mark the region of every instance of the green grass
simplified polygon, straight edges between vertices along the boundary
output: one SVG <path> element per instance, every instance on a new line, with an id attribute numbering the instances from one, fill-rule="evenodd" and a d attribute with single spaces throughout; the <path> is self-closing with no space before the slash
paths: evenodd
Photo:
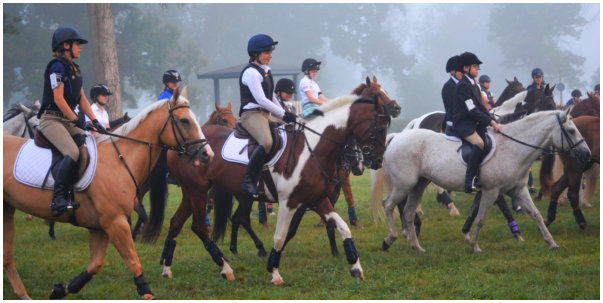
<path id="1" fill-rule="evenodd" d="M 319 220 L 316 214 L 308 212 L 296 236 L 282 254 L 280 272 L 286 282 L 281 287 L 269 284 L 271 277 L 266 271 L 266 258 L 258 258 L 253 243 L 244 231 L 239 231 L 239 255 L 232 255 L 228 249 L 230 232 L 225 241 L 218 244 L 235 272 L 236 281 L 224 281 L 219 274 L 220 269 L 215 265 L 199 240 L 191 231 L 189 219 L 178 238 L 172 269 L 175 277 L 170 280 L 161 277 L 160 257 L 170 218 L 182 197 L 178 187 L 170 187 L 169 204 L 160 240 L 153 244 L 135 243 L 147 281 L 157 299 L 438 299 L 600 299 L 600 203 L 598 190 L 592 208 L 582 208 L 592 232 L 587 234 L 578 228 L 568 203 L 559 207 L 556 221 L 548 228 L 561 249 L 550 251 L 533 221 L 526 215 L 514 215 L 526 242 L 517 242 L 511 235 L 499 210 L 493 207 L 480 236 L 480 247 L 485 251 L 474 254 L 460 231 L 474 196 L 460 193 L 453 198 L 462 216 L 450 217 L 446 208 L 435 201 L 435 193 L 431 185 L 424 195 L 422 207 L 425 213 L 420 238 L 425 254 L 415 253 L 403 238 L 398 239 L 388 251 L 381 251 L 381 241 L 387 234 L 387 225 L 373 223 L 369 205 L 370 175 L 367 171 L 362 177 L 352 177 L 357 212 L 364 229 L 351 228 L 365 274 L 365 281 L 357 281 L 350 276 L 345 256 L 331 257 L 324 228 L 313 227 Z M 35 299 L 47 299 L 54 282 L 68 283 L 89 265 L 88 231 L 65 224 L 57 224 L 57 241 L 49 241 L 46 224 L 41 220 L 26 221 L 24 213 L 16 212 L 15 256 L 17 268 L 30 296 Z M 68 299 L 138 299 L 132 277 L 114 247 L 110 244 L 102 269 L 78 294 L 68 295 Z M 256 206 L 252 214 L 253 226 L 267 250 L 271 249 L 276 216 L 269 216 L 270 230 L 265 229 L 258 223 Z M 3 299 L 16 299 L 5 274 Z M 342 196 L 335 208 L 347 222 L 347 206 Z M 545 217 L 548 201 L 535 202 Z M 339 251 L 343 254 L 341 238 L 337 236 Z M 537 162 L 534 171 L 539 171 Z"/>

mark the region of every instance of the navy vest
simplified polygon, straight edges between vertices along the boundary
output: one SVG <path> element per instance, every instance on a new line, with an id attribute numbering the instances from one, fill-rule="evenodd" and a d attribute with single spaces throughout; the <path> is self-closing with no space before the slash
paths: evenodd
<path id="1" fill-rule="evenodd" d="M 267 99 L 272 100 L 274 88 L 273 79 L 271 71 L 266 72 L 259 66 L 255 64 L 249 63 L 242 71 L 239 77 L 239 81 L 241 102 L 239 117 L 244 112 L 243 107 L 249 103 L 253 103 L 258 104 L 258 103 L 253 96 L 248 86 L 244 85 L 242 82 L 242 76 L 245 71 L 249 68 L 253 68 L 257 70 L 263 78 L 261 85 L 265 96 Z"/>
<path id="2" fill-rule="evenodd" d="M 41 108 L 38 114 L 38 119 L 46 109 L 60 111 L 54 101 L 54 94 L 50 84 L 49 71 L 50 67 L 57 61 L 62 63 L 66 72 L 66 79 L 63 81 L 64 85 L 64 97 L 69 107 L 73 110 L 80 102 L 83 79 L 79 70 L 79 66 L 73 62 L 74 70 L 69 62 L 62 58 L 55 58 L 48 63 L 44 73 L 44 88 Z"/>

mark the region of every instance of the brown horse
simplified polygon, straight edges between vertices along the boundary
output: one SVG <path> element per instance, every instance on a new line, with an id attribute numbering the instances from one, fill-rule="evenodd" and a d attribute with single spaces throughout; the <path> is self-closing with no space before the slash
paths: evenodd
<path id="1" fill-rule="evenodd" d="M 493 107 L 497 107 L 502 105 L 506 100 L 508 100 L 514 96 L 518 93 L 526 90 L 522 84 L 515 76 L 513 81 L 504 80 L 507 82 L 507 85 L 496 102 Z"/>
<path id="2" fill-rule="evenodd" d="M 42 218 L 65 222 L 69 222 L 68 216 L 73 216 L 77 224 L 88 229 L 90 234 L 90 265 L 67 286 L 56 283 L 50 298 L 61 298 L 70 293 L 77 293 L 101 268 L 108 243 L 111 241 L 133 275 L 137 290 L 141 298 L 152 299 L 153 295 L 142 273 L 141 265 L 135 249 L 126 219 L 133 209 L 137 182 L 143 182 L 147 177 L 151 166 L 157 160 L 161 147 L 175 147 L 196 165 L 208 162 L 214 152 L 205 143 L 204 137 L 194 115 L 190 110 L 185 89 L 181 97 L 177 90 L 170 101 L 159 101 L 150 106 L 135 118 L 121 127 L 112 134 L 122 138 L 117 140 L 105 135 L 97 135 L 98 149 L 98 159 L 95 176 L 88 188 L 75 194 L 75 199 L 82 205 L 72 214 L 65 214 L 60 217 L 53 217 L 48 206 L 53 194 L 52 190 L 42 190 L 24 185 L 16 181 L 13 175 L 13 166 L 20 148 L 27 140 L 11 136 L 4 136 L 3 158 L 4 170 L 3 178 L 4 218 L 4 267 L 15 294 L 21 299 L 30 299 L 15 267 L 12 245 L 15 232 L 14 219 L 15 210 L 18 209 Z M 150 232 L 160 229 L 162 220 L 156 221 L 157 216 L 163 218 L 163 206 L 159 205 L 159 216 L 153 209 Z"/>
<path id="3" fill-rule="evenodd" d="M 205 227 L 204 220 L 206 215 L 207 191 L 211 186 L 208 182 L 207 170 L 203 168 L 191 168 L 185 165 L 183 161 L 174 156 L 173 152 L 168 151 L 168 157 L 167 166 L 174 177 L 182 188 L 182 202 L 170 221 L 170 227 L 165 242 L 160 261 L 163 268 L 162 275 L 169 278 L 173 276 L 171 269 L 171 265 L 176 244 L 175 240 L 187 219 L 193 214 L 193 221 L 192 230 L 199 237 L 217 265 L 222 267 L 221 275 L 228 279 L 233 279 L 232 270 L 227 263 L 222 261 L 222 254 L 219 249 L 210 238 L 209 229 Z M 267 254 L 261 241 L 251 227 L 250 215 L 253 200 L 247 203 L 243 203 L 239 199 L 239 206 L 231 220 L 232 224 L 231 243 L 230 250 L 236 255 L 237 251 L 237 241 L 238 229 L 241 225 L 250 235 L 256 246 L 259 257 Z M 375 76 L 372 81 L 367 77 L 366 82 L 359 85 L 352 93 L 362 97 L 378 98 L 388 112 L 395 116 L 399 115 L 400 108 L 395 101 L 391 100 L 387 94 L 378 83 Z M 212 188 L 209 194 L 212 200 L 216 203 L 232 205 L 232 195 L 217 186 Z M 158 172 L 152 174 L 152 179 L 157 178 L 157 183 L 164 182 L 162 176 L 166 173 Z M 157 184 L 151 187 L 151 192 L 164 189 L 165 185 Z M 230 208 L 228 214 L 216 213 L 215 216 L 230 216 Z M 218 238 L 222 236 L 214 235 L 214 239 Z M 248 200 L 249 196 L 244 198 Z"/>
<path id="4" fill-rule="evenodd" d="M 203 126 L 210 125 L 221 125 L 230 128 L 234 128 L 237 119 L 232 112 L 231 104 L 229 102 L 227 107 L 221 107 L 215 104 L 215 109 Z M 137 196 L 137 202 L 134 209 L 139 217 L 132 231 L 133 238 L 135 239 L 138 234 L 141 230 L 143 226 L 148 220 L 148 216 L 144 207 L 142 204 L 143 198 L 151 188 L 151 181 L 154 177 L 151 177 L 140 186 L 140 190 Z M 167 191 L 167 188 L 156 188 L 152 199 L 156 197 L 160 198 L 166 195 Z M 197 196 L 191 197 L 183 193 L 183 197 L 181 203 L 196 203 Z M 157 165 L 164 165 L 165 161 L 165 152 L 162 152 Z M 153 175 L 166 169 L 161 167 L 157 168 L 154 168 L 150 175 Z M 186 217 L 182 219 L 183 225 L 190 216 L 192 214 L 189 212 Z M 164 173 L 163 177 L 165 177 L 165 171 Z M 159 184 L 155 186 L 162 186 Z M 184 202 L 185 200 L 191 202 Z"/>
<path id="5" fill-rule="evenodd" d="M 541 171 L 541 184 L 543 193 L 551 192 L 551 197 L 549 205 L 547 218 L 545 222 L 548 227 L 555 219 L 558 199 L 565 188 L 568 188 L 568 198 L 571 204 L 576 221 L 581 229 L 588 231 L 585 219 L 579 207 L 579 194 L 583 173 L 595 164 L 599 165 L 600 161 L 600 156 L 599 152 L 600 146 L 599 142 L 600 132 L 600 118 L 591 116 L 581 116 L 572 120 L 583 137 L 590 149 L 592 158 L 590 163 L 582 163 L 568 154 L 561 154 L 560 157 L 563 164 L 563 174 L 561 178 L 551 185 L 551 165 L 543 165 L 550 162 L 543 158 L 543 164 Z M 545 155 L 544 157 L 550 158 L 554 155 Z"/>
<path id="6" fill-rule="evenodd" d="M 588 94 L 588 98 L 584 99 L 572 108 L 570 113 L 574 118 L 585 115 L 600 117 L 600 96 L 596 95 L 590 92 Z"/>

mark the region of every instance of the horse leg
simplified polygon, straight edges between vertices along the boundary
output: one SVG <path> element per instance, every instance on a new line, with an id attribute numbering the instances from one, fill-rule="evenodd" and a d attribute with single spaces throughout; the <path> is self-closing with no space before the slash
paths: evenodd
<path id="1" fill-rule="evenodd" d="M 495 201 L 495 203 L 499 208 L 506 219 L 507 220 L 507 224 L 514 237 L 520 242 L 524 242 L 524 240 L 521 236 L 521 233 L 518 226 L 516 221 L 514 219 L 512 213 L 505 200 L 504 195 L 500 194 L 499 195 Z"/>
<path id="2" fill-rule="evenodd" d="M 56 240 L 55 231 L 54 226 L 55 228 L 55 222 L 51 220 L 48 220 L 48 228 L 49 226 L 48 232 L 49 236 L 51 239 L 52 240 Z"/>
<path id="3" fill-rule="evenodd" d="M 184 224 L 191 215 L 193 211 L 188 197 L 190 196 L 184 187 L 182 189 L 182 199 L 180 204 L 170 221 L 170 226 L 164 243 L 164 247 L 160 259 L 160 265 L 162 265 L 162 276 L 169 279 L 173 278 L 173 274 L 171 270 L 171 266 L 176 245 L 175 239 L 179 234 Z"/>
<path id="4" fill-rule="evenodd" d="M 20 299 L 31 299 L 28 294 L 19 276 L 14 262 L 13 243 L 15 231 L 14 216 L 16 209 L 5 202 L 3 212 L 3 262 L 5 271 L 8 278 L 13 289 L 14 294 Z"/>
<path id="5" fill-rule="evenodd" d="M 134 228 L 132 231 L 132 235 L 134 241 L 135 239 L 138 233 L 139 234 L 142 227 L 144 223 L 148 222 L 148 215 L 144 206 L 142 203 L 135 203 L 135 205 L 134 209 L 136 212 L 138 216 L 138 218 Z"/>
<path id="6" fill-rule="evenodd" d="M 449 215 L 452 216 L 460 216 L 460 213 L 453 202 L 448 194 L 443 188 L 432 183 L 437 192 L 436 199 L 439 202 L 446 206 L 450 211 Z"/>
<path id="7" fill-rule="evenodd" d="M 387 250 L 393 243 L 398 237 L 398 236 L 393 216 L 393 211 L 397 204 L 402 201 L 406 194 L 400 190 L 394 187 L 391 192 L 383 201 L 383 205 L 388 224 L 389 230 L 389 236 L 385 237 L 382 243 L 382 249 Z"/>
<path id="8" fill-rule="evenodd" d="M 227 262 L 228 261 L 215 243 L 209 238 L 209 229 L 204 222 L 207 215 L 206 200 L 207 202 L 205 195 L 201 194 L 200 203 L 192 203 L 193 222 L 191 227 L 192 231 L 196 234 L 203 243 L 205 248 L 212 258 L 215 263 L 222 268 L 220 273 L 223 278 L 229 280 L 234 280 L 235 278 L 232 269 Z"/>
<path id="9" fill-rule="evenodd" d="M 89 241 L 90 253 L 90 257 L 91 261 L 87 269 L 74 278 L 69 285 L 66 286 L 58 283 L 54 285 L 53 290 L 50 296 L 50 299 L 60 299 L 71 293 L 77 293 L 92 279 L 93 275 L 97 274 L 102 265 L 108 244 L 108 237 L 105 231 L 89 229 L 90 237 Z"/>
<path id="10" fill-rule="evenodd" d="M 407 197 L 404 197 L 404 198 L 401 202 L 396 205 L 398 210 L 402 228 L 402 232 L 403 236 L 405 236 L 408 241 L 410 239 L 407 237 L 406 222 L 403 212 L 406 202 Z M 419 205 L 416 212 L 415 213 L 415 219 L 414 223 L 417 237 L 419 236 L 422 222 L 421 221 L 419 215 L 420 203 Z"/>
<path id="11" fill-rule="evenodd" d="M 424 178 L 419 178 L 418 182 L 412 189 L 409 193 L 406 202 L 406 204 L 403 211 L 408 233 L 407 234 L 410 243 L 412 248 L 418 252 L 423 253 L 426 251 L 420 246 L 418 239 L 415 227 L 414 221 L 416 214 L 416 210 L 419 204 L 420 204 L 421 198 L 426 187 L 430 181 Z"/>
<path id="12" fill-rule="evenodd" d="M 580 202 L 582 206 L 588 207 L 592 207 L 590 201 L 592 200 L 595 193 L 596 187 L 598 183 L 600 172 L 600 164 L 593 164 L 593 166 L 589 169 L 583 173 L 584 179 L 584 187 L 581 188 L 580 195 Z"/>
<path id="13" fill-rule="evenodd" d="M 482 194 L 480 199 L 478 212 L 477 217 L 477 225 L 472 234 L 469 241 L 471 247 L 473 248 L 474 252 L 482 252 L 478 245 L 478 238 L 480 229 L 485 225 L 485 221 L 488 213 L 499 193 L 499 189 L 492 189 L 490 190 L 482 190 Z M 524 185 L 524 188 L 527 193 L 527 189 Z"/>
<path id="14" fill-rule="evenodd" d="M 569 182 L 568 190 L 567 192 L 569 200 L 573 210 L 573 214 L 577 223 L 582 230 L 589 232 L 590 230 L 587 225 L 586 221 L 581 211 L 580 206 L 579 195 L 581 184 L 583 174 L 570 168 L 571 172 L 568 172 Z"/>
<path id="15" fill-rule="evenodd" d="M 345 175 L 345 181 L 342 182 L 342 188 L 344 195 L 346 201 L 348 205 L 348 215 L 350 224 L 354 226 L 359 229 L 363 229 L 363 227 L 360 223 L 356 214 L 353 195 L 351 187 L 350 176 L 348 172 L 346 177 Z"/>
<path id="16" fill-rule="evenodd" d="M 470 214 L 467 218 L 462 228 L 462 232 L 465 239 L 469 242 L 470 238 L 469 232 L 478 213 L 480 200 L 481 200 L 482 192 L 481 190 L 476 193 L 476 194 L 474 198 L 473 203 L 470 209 Z"/>
<path id="17" fill-rule="evenodd" d="M 546 227 L 553 223 L 556 217 L 558 202 L 559 197 L 565 189 L 569 184 L 569 179 L 567 174 L 563 174 L 551 187 L 551 193 L 548 211 L 547 212 L 547 217 L 545 221 Z"/>
<path id="18" fill-rule="evenodd" d="M 267 214 L 266 203 L 264 202 L 258 202 L 258 219 L 260 224 L 265 228 L 269 228 L 269 226 L 267 222 Z"/>
<path id="19" fill-rule="evenodd" d="M 267 270 L 272 276 L 271 284 L 278 285 L 285 283 L 278 271 L 281 255 L 289 229 L 290 224 L 295 213 L 299 207 L 291 209 L 287 206 L 287 200 L 284 200 L 279 202 L 279 206 L 278 210 L 277 221 L 274 237 L 274 246 L 271 251 L 268 259 Z"/>
<path id="20" fill-rule="evenodd" d="M 240 205 L 241 203 L 249 205 L 249 209 L 245 208 L 242 210 L 247 210 L 246 214 L 240 222 L 244 229 L 245 229 L 252 239 L 256 248 L 258 249 L 257 255 L 260 257 L 266 257 L 267 253 L 263 245 L 263 243 L 259 238 L 253 229 L 251 225 L 250 215 L 251 213 L 253 202 L 252 200 L 244 202 L 240 201 Z"/>
<path id="21" fill-rule="evenodd" d="M 118 216 L 111 218 L 101 218 L 101 225 L 109 237 L 109 239 L 113 244 L 131 272 L 132 272 L 139 296 L 143 299 L 153 299 L 154 297 L 143 275 L 140 261 L 135 250 L 134 243 L 131 236 L 131 232 L 125 216 Z"/>
<path id="22" fill-rule="evenodd" d="M 262 257 L 266 256 L 266 252 L 261 241 L 254 231 L 251 225 L 250 215 L 252 210 L 253 200 L 237 197 L 239 201 L 239 205 L 237 209 L 232 217 L 232 228 L 230 249 L 233 254 L 237 254 L 237 239 L 238 229 L 241 225 L 247 232 L 253 240 L 254 244 L 258 250 L 258 256 Z"/>
<path id="23" fill-rule="evenodd" d="M 536 208 L 528 190 L 526 186 L 521 186 L 523 187 L 517 190 L 517 198 L 523 207 L 536 223 L 540 230 L 546 243 L 549 244 L 549 249 L 559 249 L 559 246 L 555 242 L 552 236 L 548 230 L 538 209 Z"/>

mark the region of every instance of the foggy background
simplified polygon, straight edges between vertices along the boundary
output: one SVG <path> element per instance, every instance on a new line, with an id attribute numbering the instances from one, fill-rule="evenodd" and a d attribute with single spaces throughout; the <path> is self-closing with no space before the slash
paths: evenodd
<path id="1" fill-rule="evenodd" d="M 449 76 L 445 71 L 445 64 L 449 57 L 467 51 L 473 52 L 484 62 L 479 73 L 490 75 L 492 93 L 496 99 L 506 86 L 505 79 L 512 80 L 515 76 L 526 88 L 531 82 L 531 70 L 536 67 L 543 68 L 545 83 L 564 83 L 563 103 L 568 100 L 573 89 L 581 89 L 584 98 L 600 80 L 600 4 L 589 4 L 112 4 L 116 35 L 123 108 L 132 116 L 157 99 L 162 89 L 161 77 L 165 70 L 176 69 L 183 74 L 183 84 L 188 87 L 193 109 L 204 123 L 214 106 L 213 80 L 198 80 L 196 75 L 247 63 L 247 39 L 256 34 L 267 34 L 278 41 L 271 63 L 300 67 L 305 58 L 311 57 L 323 62 L 316 80 L 327 98 L 348 94 L 368 76 L 376 76 L 381 84 L 402 107 L 401 117 L 395 119 L 393 130 L 398 130 L 411 119 L 433 110 L 443 110 L 440 89 Z M 3 4 L 4 13 L 3 40 L 3 109 L 16 102 L 32 102 L 42 97 L 44 68 L 52 56 L 50 46 L 52 34 L 58 26 L 75 26 L 88 39 L 90 35 L 86 4 Z M 221 105 L 231 103 L 238 111 L 239 101 L 238 79 L 220 81 Z M 94 82 L 89 48 L 85 44 L 81 58 L 76 60 L 84 73 L 84 90 L 87 95 Z M 560 91 L 555 91 L 555 100 L 560 103 Z"/>

